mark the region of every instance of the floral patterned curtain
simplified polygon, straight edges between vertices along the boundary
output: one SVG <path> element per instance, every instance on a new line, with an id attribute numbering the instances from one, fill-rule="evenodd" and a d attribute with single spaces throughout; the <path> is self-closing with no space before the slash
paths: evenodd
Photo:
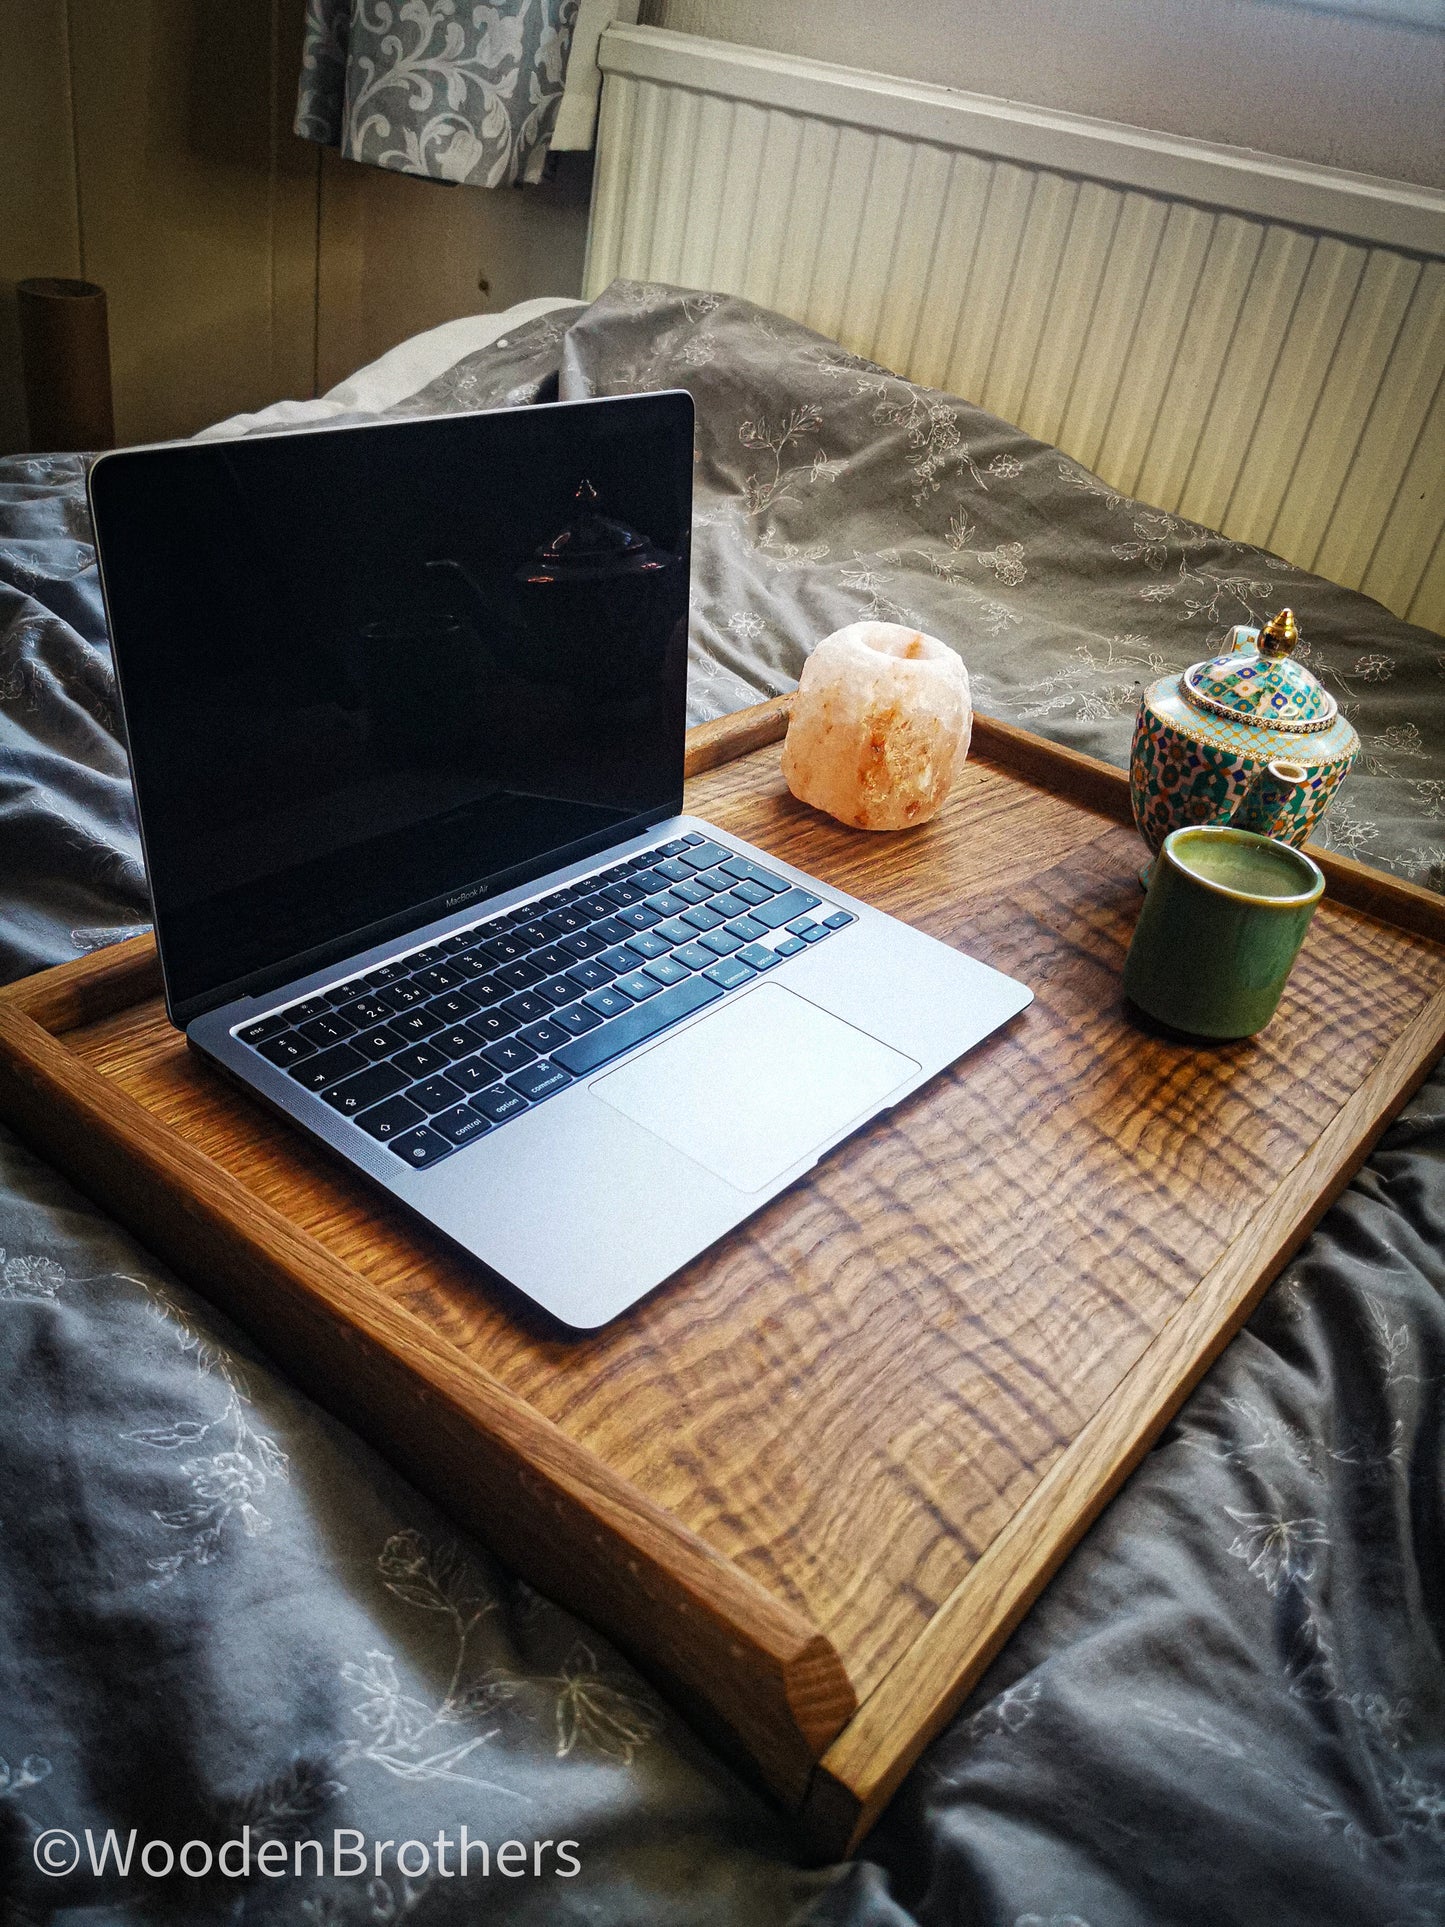
<path id="1" fill-rule="evenodd" d="M 337 149 L 351 159 L 451 182 L 492 187 L 539 180 L 561 97 L 578 0 L 497 0 L 497 4 L 472 4 L 472 0 L 308 0 L 295 132 Z"/>

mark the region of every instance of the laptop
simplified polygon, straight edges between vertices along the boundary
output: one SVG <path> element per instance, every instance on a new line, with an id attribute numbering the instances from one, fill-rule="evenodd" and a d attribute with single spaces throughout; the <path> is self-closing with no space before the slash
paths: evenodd
<path id="1" fill-rule="evenodd" d="M 682 391 L 120 450 L 96 460 L 89 488 L 170 1018 L 200 1055 L 562 1324 L 585 1331 L 614 1319 L 796 1180 L 839 1142 L 913 1091 L 1029 1004 L 1026 987 L 682 810 L 694 412 Z"/>

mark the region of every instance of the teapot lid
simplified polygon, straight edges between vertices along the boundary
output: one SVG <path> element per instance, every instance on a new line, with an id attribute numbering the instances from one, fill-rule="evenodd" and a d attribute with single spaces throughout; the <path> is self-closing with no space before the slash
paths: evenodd
<path id="1" fill-rule="evenodd" d="M 1292 658 L 1300 636 L 1292 611 L 1285 608 L 1259 634 L 1243 629 L 1238 647 L 1188 668 L 1181 679 L 1182 693 L 1195 706 L 1225 718 L 1299 734 L 1328 730 L 1338 714 L 1337 703 L 1305 666 Z"/>

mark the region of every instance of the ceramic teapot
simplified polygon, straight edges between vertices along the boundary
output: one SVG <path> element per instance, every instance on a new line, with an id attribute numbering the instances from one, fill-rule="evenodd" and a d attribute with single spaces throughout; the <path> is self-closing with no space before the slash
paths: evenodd
<path id="1" fill-rule="evenodd" d="M 1233 823 L 1295 845 L 1303 843 L 1356 758 L 1359 739 L 1333 698 L 1292 654 L 1300 637 L 1292 612 L 1285 608 L 1261 631 L 1237 625 L 1224 653 L 1154 682 L 1144 691 L 1131 749 L 1130 788 L 1136 826 L 1155 854 L 1170 831 L 1190 824 Z"/>

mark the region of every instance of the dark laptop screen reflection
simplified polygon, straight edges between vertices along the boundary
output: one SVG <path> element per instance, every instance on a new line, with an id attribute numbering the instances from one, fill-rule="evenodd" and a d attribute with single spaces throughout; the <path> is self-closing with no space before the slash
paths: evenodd
<path id="1" fill-rule="evenodd" d="M 128 726 L 145 744 L 142 806 L 152 884 L 165 915 L 167 966 L 178 1002 L 333 941 L 471 890 L 679 803 L 685 685 L 691 442 L 688 398 L 658 395 L 651 425 L 609 407 L 527 409 L 526 451 L 509 460 L 517 418 L 503 414 L 177 449 L 147 480 L 170 493 L 162 518 L 173 553 L 159 556 L 116 538 L 125 517 L 123 457 L 104 464 L 107 592 L 135 638 L 122 669 Z"/>

